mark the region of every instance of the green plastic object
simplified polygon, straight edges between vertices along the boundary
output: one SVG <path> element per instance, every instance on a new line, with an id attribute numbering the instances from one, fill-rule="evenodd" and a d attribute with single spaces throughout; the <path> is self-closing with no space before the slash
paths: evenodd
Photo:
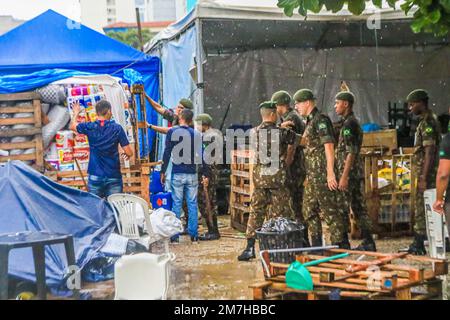
<path id="1" fill-rule="evenodd" d="M 298 290 L 308 291 L 312 291 L 314 287 L 313 284 L 313 280 L 310 273 L 306 267 L 317 265 L 334 260 L 341 259 L 349 256 L 349 252 L 337 255 L 301 264 L 300 262 L 296 261 L 290 265 L 286 274 L 286 281 L 287 287 L 292 288 Z"/>

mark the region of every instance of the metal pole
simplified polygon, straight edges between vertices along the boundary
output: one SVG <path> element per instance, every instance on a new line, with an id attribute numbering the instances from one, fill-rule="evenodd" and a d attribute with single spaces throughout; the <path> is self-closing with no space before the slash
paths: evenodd
<path id="1" fill-rule="evenodd" d="M 138 31 L 138 35 L 140 43 L 141 51 L 144 52 L 144 46 L 142 33 L 142 29 L 140 17 L 140 12 L 139 8 L 136 8 L 136 15 Z"/>
<path id="2" fill-rule="evenodd" d="M 195 24 L 196 24 L 197 42 L 197 52 L 196 57 L 198 77 L 197 84 L 196 84 L 199 91 L 199 108 L 198 113 L 204 113 L 204 78 L 203 61 L 204 61 L 202 41 L 202 25 L 201 20 L 197 17 Z"/>

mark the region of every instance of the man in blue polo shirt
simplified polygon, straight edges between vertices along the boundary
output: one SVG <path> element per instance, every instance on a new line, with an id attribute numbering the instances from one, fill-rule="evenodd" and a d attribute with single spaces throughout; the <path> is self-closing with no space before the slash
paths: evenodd
<path id="1" fill-rule="evenodd" d="M 198 243 L 198 167 L 200 167 L 200 172 L 205 178 L 205 182 L 208 183 L 209 172 L 208 168 L 205 164 L 203 157 L 202 134 L 191 127 L 193 122 L 193 111 L 185 109 L 179 114 L 179 126 L 171 128 L 168 132 L 166 139 L 166 145 L 163 157 L 163 163 L 161 173 L 161 182 L 165 184 L 165 177 L 168 165 L 171 158 L 173 163 L 172 172 L 171 185 L 173 201 L 173 211 L 180 219 L 183 200 L 185 196 L 188 209 L 188 232 L 191 237 L 191 242 Z M 172 242 L 178 242 L 178 235 L 172 238 Z"/>
<path id="2" fill-rule="evenodd" d="M 77 118 L 81 111 L 79 103 L 73 104 L 73 117 L 70 126 L 71 130 L 77 133 L 87 135 L 89 141 L 90 151 L 90 157 L 88 169 L 88 173 L 89 177 L 88 186 L 90 192 L 102 198 L 106 198 L 111 195 L 123 192 L 123 185 L 119 155 L 119 145 L 121 148 L 120 155 L 126 160 L 133 156 L 133 151 L 128 140 L 125 132 L 120 125 L 111 120 L 112 116 L 111 105 L 108 101 L 103 100 L 96 104 L 96 109 L 98 120 L 92 123 L 82 123 L 77 125 Z"/>

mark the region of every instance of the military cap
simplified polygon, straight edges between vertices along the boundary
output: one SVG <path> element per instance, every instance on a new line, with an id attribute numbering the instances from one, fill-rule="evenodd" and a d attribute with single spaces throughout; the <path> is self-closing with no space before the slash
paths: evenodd
<path id="1" fill-rule="evenodd" d="M 312 91 L 308 89 L 302 89 L 298 91 L 297 91 L 295 95 L 294 96 L 294 100 L 298 102 L 302 102 L 310 100 L 316 100 L 316 99 Z"/>
<path id="2" fill-rule="evenodd" d="M 278 91 L 273 95 L 271 100 L 277 105 L 290 105 L 292 99 L 288 92 L 284 91 Z"/>
<path id="3" fill-rule="evenodd" d="M 199 122 L 205 125 L 211 125 L 213 120 L 211 116 L 208 114 L 199 114 L 194 121 Z"/>
<path id="4" fill-rule="evenodd" d="M 422 89 L 416 89 L 409 94 L 407 98 L 407 102 L 414 102 L 426 100 L 429 98 L 428 93 L 428 92 Z"/>
<path id="5" fill-rule="evenodd" d="M 261 103 L 259 107 L 260 109 L 264 108 L 265 109 L 276 109 L 276 104 L 274 102 L 270 101 L 266 101 L 266 102 Z"/>
<path id="6" fill-rule="evenodd" d="M 353 103 L 355 102 L 355 98 L 354 94 L 348 91 L 344 91 L 337 94 L 335 99 L 338 100 L 349 101 L 347 102 Z"/>
<path id="7" fill-rule="evenodd" d="M 193 103 L 188 99 L 181 99 L 179 103 L 181 105 L 185 108 L 188 109 L 193 110 L 194 108 Z"/>

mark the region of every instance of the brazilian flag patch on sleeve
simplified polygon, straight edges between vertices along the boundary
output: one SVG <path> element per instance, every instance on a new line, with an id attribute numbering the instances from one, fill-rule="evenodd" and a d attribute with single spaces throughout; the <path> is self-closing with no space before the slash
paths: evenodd
<path id="1" fill-rule="evenodd" d="M 343 133 L 345 137 L 346 136 L 351 136 L 351 130 L 349 129 L 345 129 Z"/>
<path id="2" fill-rule="evenodd" d="M 430 127 L 426 127 L 425 131 L 428 135 L 429 134 L 433 133 L 433 128 L 429 126 Z"/>
<path id="3" fill-rule="evenodd" d="M 320 122 L 318 127 L 320 127 L 318 128 L 322 130 L 327 128 L 327 124 L 322 122 L 321 124 Z"/>
<path id="4" fill-rule="evenodd" d="M 442 149 L 439 154 L 441 158 L 442 157 L 445 156 L 445 153 Z"/>

